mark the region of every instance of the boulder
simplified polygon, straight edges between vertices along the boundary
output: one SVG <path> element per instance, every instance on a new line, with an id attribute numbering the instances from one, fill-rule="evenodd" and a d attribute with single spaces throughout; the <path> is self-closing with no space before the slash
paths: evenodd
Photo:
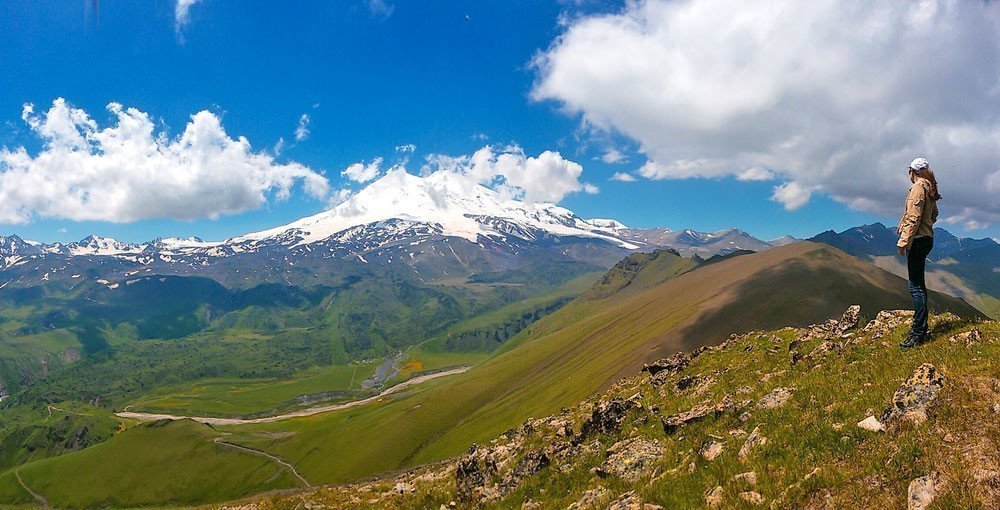
<path id="1" fill-rule="evenodd" d="M 752 402 L 751 400 L 745 400 L 737 403 L 731 395 L 727 395 L 718 403 L 713 405 L 711 402 L 703 402 L 686 411 L 668 416 L 661 419 L 661 421 L 664 431 L 667 435 L 672 435 L 680 427 L 688 423 L 699 420 L 710 415 L 718 415 L 726 412 L 744 408 Z"/>
<path id="2" fill-rule="evenodd" d="M 944 384 L 944 377 L 933 365 L 926 363 L 919 366 L 913 373 L 894 393 L 890 406 L 881 414 L 880 422 L 890 424 L 901 419 L 908 419 L 918 423 L 926 422 L 928 410 L 935 400 Z"/>
<path id="3" fill-rule="evenodd" d="M 483 448 L 474 443 L 466 453 L 458 459 L 455 471 L 457 493 L 460 500 L 468 502 L 479 498 L 486 484 L 487 478 L 496 472 L 496 464 Z"/>
<path id="4" fill-rule="evenodd" d="M 623 494 L 608 506 L 606 510 L 662 510 L 662 506 L 642 502 L 640 496 L 633 491 L 630 491 Z"/>

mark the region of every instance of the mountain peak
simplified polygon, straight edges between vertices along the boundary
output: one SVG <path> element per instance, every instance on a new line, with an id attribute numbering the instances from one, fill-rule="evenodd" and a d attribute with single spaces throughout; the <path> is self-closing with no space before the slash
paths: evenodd
<path id="1" fill-rule="evenodd" d="M 552 203 L 522 201 L 506 193 L 488 188 L 463 174 L 442 170 L 423 176 L 410 174 L 403 169 L 393 169 L 340 204 L 328 210 L 283 226 L 234 238 L 233 242 L 260 241 L 272 237 L 293 238 L 296 245 L 320 241 L 349 228 L 392 219 L 439 225 L 444 235 L 464 238 L 474 242 L 481 236 L 505 236 L 515 231 L 545 233 L 555 235 L 600 238 L 630 249 L 639 247 L 617 237 L 613 229 L 625 227 L 621 223 L 611 220 L 586 221 L 564 208 Z M 497 220 L 519 227 L 514 229 L 497 228 Z"/>

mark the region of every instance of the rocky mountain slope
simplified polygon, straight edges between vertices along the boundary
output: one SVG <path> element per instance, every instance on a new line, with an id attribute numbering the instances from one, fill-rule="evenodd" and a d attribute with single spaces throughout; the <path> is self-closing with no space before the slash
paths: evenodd
<path id="1" fill-rule="evenodd" d="M 466 508 L 654 510 L 664 508 L 765 508 L 860 509 L 997 508 L 1000 503 L 1000 364 L 1000 323 L 968 322 L 946 313 L 932 319 L 933 340 L 912 350 L 902 351 L 896 345 L 906 329 L 911 314 L 903 311 L 879 311 L 871 321 L 859 321 L 859 316 L 876 312 L 852 306 L 841 318 L 812 326 L 734 335 L 720 345 L 674 355 L 646 365 L 641 374 L 621 380 L 605 391 L 553 414 L 531 418 L 457 457 L 361 482 L 265 496 L 210 508 L 249 510 L 312 508 L 446 509 Z"/>

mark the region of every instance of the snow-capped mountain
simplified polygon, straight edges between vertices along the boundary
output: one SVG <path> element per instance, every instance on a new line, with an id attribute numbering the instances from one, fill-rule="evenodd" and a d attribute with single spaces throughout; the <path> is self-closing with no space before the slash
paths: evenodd
<path id="1" fill-rule="evenodd" d="M 615 219 L 584 219 L 557 204 L 524 202 L 482 185 L 461 174 L 443 171 L 421 176 L 394 169 L 333 208 L 282 226 L 215 242 L 193 238 L 160 238 L 138 245 L 93 235 L 78 242 L 45 244 L 24 240 L 16 236 L 0 237 L 0 279 L 25 286 L 37 281 L 90 274 L 92 278 L 110 281 L 140 273 L 206 275 L 222 281 L 281 281 L 332 272 L 330 264 L 364 264 L 370 268 L 392 266 L 425 280 L 515 269 L 527 262 L 566 260 L 598 268 L 610 266 L 631 251 L 668 247 L 686 254 L 711 255 L 741 250 L 763 250 L 770 245 L 734 228 L 714 233 L 630 228 Z"/>
<path id="2" fill-rule="evenodd" d="M 453 172 L 439 171 L 424 177 L 411 174 L 400 168 L 390 172 L 331 210 L 299 220 L 287 225 L 230 239 L 229 243 L 238 244 L 246 242 L 278 239 L 298 245 L 319 241 L 350 228 L 393 219 L 441 226 L 441 235 L 464 238 L 475 243 L 481 236 L 514 236 L 529 241 L 539 235 L 576 236 L 607 240 L 628 250 L 640 247 L 620 238 L 615 230 L 625 227 L 615 220 L 585 221 L 570 211 L 551 203 L 529 203 L 505 197 L 498 192 Z"/>

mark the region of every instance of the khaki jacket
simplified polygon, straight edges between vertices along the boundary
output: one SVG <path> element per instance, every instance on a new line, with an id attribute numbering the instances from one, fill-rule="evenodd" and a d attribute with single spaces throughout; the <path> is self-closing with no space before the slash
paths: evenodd
<path id="1" fill-rule="evenodd" d="M 918 177 L 910 189 L 907 196 L 904 211 L 897 230 L 900 236 L 897 246 L 902 248 L 909 249 L 914 238 L 925 236 L 933 236 L 933 227 L 938 215 L 938 210 L 932 184 L 929 180 Z"/>

